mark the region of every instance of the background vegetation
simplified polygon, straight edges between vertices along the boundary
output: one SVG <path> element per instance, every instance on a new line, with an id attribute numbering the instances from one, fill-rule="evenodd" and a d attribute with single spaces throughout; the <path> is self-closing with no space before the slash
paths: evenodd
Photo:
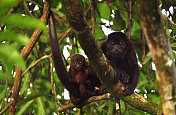
<path id="1" fill-rule="evenodd" d="M 49 35 L 47 23 L 49 8 L 49 6 L 53 12 L 56 19 L 56 26 L 58 38 L 66 68 L 69 68 L 70 56 L 75 53 L 84 54 L 84 50 L 80 47 L 80 43 L 76 40 L 75 33 L 66 20 L 67 11 L 63 0 L 52 0 L 51 5 L 49 5 L 47 0 L 43 1 L 39 0 L 0 0 L 0 76 L 0 112 L 5 112 L 7 114 L 14 109 L 13 104 L 16 108 L 16 114 L 58 114 L 57 109 L 62 107 L 70 103 L 70 101 L 67 97 L 66 91 L 57 76 L 53 68 L 51 56 L 51 50 L 49 42 Z M 137 5 L 136 1 L 114 0 L 82 0 L 82 3 L 84 11 L 84 15 L 92 31 L 92 33 L 95 37 L 95 41 L 100 45 L 105 39 L 106 35 L 112 31 L 122 31 L 126 33 L 135 46 L 140 68 L 140 80 L 136 92 L 140 95 L 160 105 L 160 98 L 158 86 L 155 73 L 155 67 L 152 61 L 150 53 L 141 27 Z M 176 42 L 175 40 L 176 28 L 175 24 L 176 20 L 176 2 L 173 0 L 166 1 L 162 0 L 160 6 L 162 13 L 162 21 L 171 45 L 174 58 L 176 60 L 176 52 L 175 54 Z M 83 112 L 87 114 L 115 114 L 115 103 L 113 99 L 108 99 L 106 100 L 97 101 L 86 105 L 82 108 Z M 121 106 L 122 114 L 127 115 L 137 115 L 148 114 L 121 101 Z M 73 114 L 78 114 L 79 112 L 77 108 L 70 108 L 62 112 L 64 113 Z M 19 79 L 14 78 L 18 78 L 17 72 L 18 68 L 21 71 Z M 10 100 L 12 96 L 16 103 L 10 103 Z M 13 93 L 19 91 L 19 97 Z M 18 85 L 12 93 L 12 88 Z"/>

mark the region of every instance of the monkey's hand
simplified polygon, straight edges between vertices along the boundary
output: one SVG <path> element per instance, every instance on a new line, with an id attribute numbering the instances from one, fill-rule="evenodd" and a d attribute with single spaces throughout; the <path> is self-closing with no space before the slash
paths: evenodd
<path id="1" fill-rule="evenodd" d="M 76 83 L 75 79 L 70 77 L 69 80 L 69 82 L 74 83 Z"/>
<path id="2" fill-rule="evenodd" d="M 134 85 L 128 84 L 125 86 L 125 88 L 122 94 L 125 96 L 129 95 L 133 93 L 134 93 L 135 87 Z"/>
<path id="3" fill-rule="evenodd" d="M 120 74 L 120 81 L 125 84 L 127 84 L 129 82 L 129 78 L 130 78 L 128 74 L 124 71 L 121 71 Z"/>

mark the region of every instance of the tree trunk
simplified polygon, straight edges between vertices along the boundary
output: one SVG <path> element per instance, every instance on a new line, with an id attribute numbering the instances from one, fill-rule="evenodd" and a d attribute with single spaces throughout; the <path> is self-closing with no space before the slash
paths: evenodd
<path id="1" fill-rule="evenodd" d="M 160 14 L 161 12 L 159 8 L 159 0 L 138 0 L 138 7 L 140 18 L 141 23 L 143 28 L 144 34 L 147 40 L 148 44 L 150 50 L 152 55 L 152 59 L 155 64 L 156 68 L 156 72 L 157 78 L 159 85 L 159 89 L 161 98 L 162 106 L 162 111 L 164 115 L 175 115 L 176 113 L 176 105 L 175 107 L 176 101 L 175 102 L 176 92 L 176 74 L 175 63 L 174 61 L 170 44 L 166 35 L 166 32 L 162 23 L 161 19 L 162 19 Z"/>

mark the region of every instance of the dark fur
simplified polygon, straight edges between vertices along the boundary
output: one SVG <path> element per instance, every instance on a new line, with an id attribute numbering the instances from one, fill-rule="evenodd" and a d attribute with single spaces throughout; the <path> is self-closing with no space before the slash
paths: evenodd
<path id="1" fill-rule="evenodd" d="M 70 93 L 76 97 L 80 95 L 80 92 L 77 85 L 75 83 L 71 83 L 68 79 L 69 79 L 69 75 L 66 69 L 61 56 L 61 52 L 59 46 L 59 42 L 58 44 L 56 29 L 55 24 L 55 20 L 53 15 L 51 11 L 50 14 L 50 16 L 48 21 L 49 25 L 49 35 L 51 48 L 52 54 L 52 58 L 54 62 L 55 68 L 57 75 L 61 82 Z"/>
<path id="2" fill-rule="evenodd" d="M 125 86 L 125 90 L 123 91 L 123 95 L 125 96 L 130 94 L 133 93 L 138 83 L 139 77 L 139 70 L 137 62 L 137 58 L 136 55 L 135 50 L 132 43 L 127 37 L 124 33 L 120 32 L 114 32 L 110 34 L 109 34 L 106 41 L 101 45 L 101 48 L 106 57 L 108 58 L 113 68 L 115 73 L 115 79 L 116 81 L 120 80 Z M 120 77 L 119 78 L 116 74 L 118 72 L 120 73 Z"/>
<path id="3" fill-rule="evenodd" d="M 100 81 L 97 78 L 96 73 L 87 63 L 84 56 L 83 56 L 79 54 L 76 54 L 71 57 L 70 71 L 69 69 L 70 77 L 70 82 L 74 82 L 77 83 L 80 91 L 80 96 L 77 98 L 72 95 L 70 95 L 71 100 L 74 104 L 78 105 L 83 103 L 84 101 L 90 97 L 95 95 L 99 95 L 99 90 L 97 91 L 96 92 L 95 87 L 98 87 L 98 89 L 101 85 Z"/>

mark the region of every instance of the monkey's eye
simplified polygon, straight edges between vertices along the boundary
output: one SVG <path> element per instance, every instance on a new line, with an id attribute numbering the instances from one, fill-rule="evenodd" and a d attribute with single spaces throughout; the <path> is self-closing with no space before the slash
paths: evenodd
<path id="1" fill-rule="evenodd" d="M 78 62 L 75 62 L 75 66 L 77 63 Z"/>
<path id="2" fill-rule="evenodd" d="M 122 42 L 119 42 L 119 45 L 122 45 Z"/>
<path id="3" fill-rule="evenodd" d="M 111 45 L 114 45 L 116 43 L 112 42 L 111 41 Z"/>
<path id="4" fill-rule="evenodd" d="M 82 62 L 79 62 L 79 64 L 82 64 Z"/>

